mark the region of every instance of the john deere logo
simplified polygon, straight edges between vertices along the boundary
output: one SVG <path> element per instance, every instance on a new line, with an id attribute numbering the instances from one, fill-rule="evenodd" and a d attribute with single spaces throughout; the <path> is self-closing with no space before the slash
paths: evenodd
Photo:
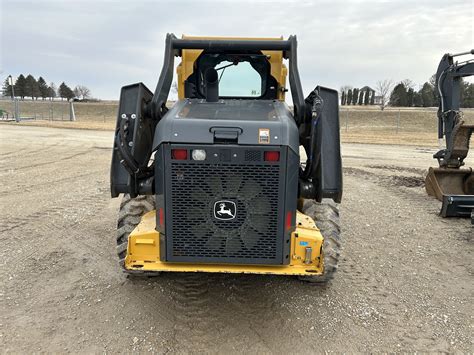
<path id="1" fill-rule="evenodd" d="M 231 220 L 235 218 L 236 216 L 236 204 L 232 201 L 224 200 L 219 201 L 215 202 L 214 207 L 214 216 L 216 219 L 223 220 Z"/>

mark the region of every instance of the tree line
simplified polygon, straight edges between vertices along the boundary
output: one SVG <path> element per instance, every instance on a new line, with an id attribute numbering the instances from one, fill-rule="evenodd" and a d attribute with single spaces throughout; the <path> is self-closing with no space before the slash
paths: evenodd
<path id="1" fill-rule="evenodd" d="M 414 81 L 407 79 L 395 84 L 390 80 L 377 81 L 375 90 L 368 87 L 360 89 L 349 86 L 345 86 L 341 88 L 341 105 L 379 105 L 382 110 L 388 105 L 395 107 L 432 107 L 438 105 L 438 93 L 435 87 L 435 77 L 434 75 L 426 82 L 416 90 Z M 460 89 L 461 107 L 468 108 L 474 107 L 474 84 L 461 80 Z"/>
<path id="2" fill-rule="evenodd" d="M 72 90 L 64 81 L 57 88 L 54 82 L 47 83 L 45 79 L 41 76 L 37 79 L 29 73 L 27 76 L 20 74 L 13 85 L 10 85 L 9 78 L 6 78 L 3 83 L 2 92 L 4 96 L 10 97 L 14 96 L 23 100 L 29 96 L 32 100 L 38 100 L 39 97 L 43 100 L 47 99 L 52 100 L 57 97 L 68 100 L 74 99 L 85 100 L 91 98 L 91 93 L 89 89 L 82 85 L 78 85 Z"/>
<path id="3" fill-rule="evenodd" d="M 438 106 L 439 94 L 435 87 L 435 79 L 433 75 L 429 82 L 425 82 L 418 90 L 414 89 L 414 83 L 410 80 L 404 80 L 395 85 L 391 92 L 389 101 L 391 106 L 400 107 L 429 107 Z M 474 108 L 474 83 L 470 83 L 461 79 L 460 86 L 460 106 L 464 108 Z"/>

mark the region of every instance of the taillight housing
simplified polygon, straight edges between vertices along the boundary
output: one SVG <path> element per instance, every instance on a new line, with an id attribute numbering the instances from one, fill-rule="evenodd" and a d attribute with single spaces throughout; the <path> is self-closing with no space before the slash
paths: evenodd
<path id="1" fill-rule="evenodd" d="M 188 152 L 187 149 L 172 149 L 171 152 L 172 159 L 177 160 L 187 160 L 188 156 Z"/>
<path id="2" fill-rule="evenodd" d="M 266 161 L 275 162 L 280 160 L 280 152 L 278 151 L 265 151 L 264 154 L 264 160 Z"/>
<path id="3" fill-rule="evenodd" d="M 292 211 L 287 211 L 285 221 L 285 230 L 287 231 L 291 229 L 292 227 L 292 223 L 293 215 Z"/>
<path id="4" fill-rule="evenodd" d="M 161 208 L 159 208 L 159 224 L 162 229 L 164 226 L 164 210 L 161 206 Z"/>

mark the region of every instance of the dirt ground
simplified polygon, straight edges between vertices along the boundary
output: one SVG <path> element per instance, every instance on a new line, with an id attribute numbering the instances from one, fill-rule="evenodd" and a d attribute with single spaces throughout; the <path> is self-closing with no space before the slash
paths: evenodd
<path id="1" fill-rule="evenodd" d="M 110 199 L 109 184 L 112 132 L 6 125 L 0 125 L 0 207 L 1 211 L 0 230 L 0 341 L 2 351 L 18 353 L 35 352 L 180 352 L 240 353 L 387 352 L 473 352 L 474 229 L 468 220 L 439 218 L 440 203 L 424 194 L 423 177 L 429 165 L 436 165 L 432 157 L 436 147 L 426 148 L 390 145 L 343 144 L 345 191 L 341 208 L 344 248 L 337 277 L 326 287 L 312 286 L 290 277 L 198 274 L 165 274 L 156 278 L 138 280 L 128 279 L 120 272 L 115 254 L 115 225 L 119 199 Z M 474 166 L 473 158 L 467 164 Z"/>

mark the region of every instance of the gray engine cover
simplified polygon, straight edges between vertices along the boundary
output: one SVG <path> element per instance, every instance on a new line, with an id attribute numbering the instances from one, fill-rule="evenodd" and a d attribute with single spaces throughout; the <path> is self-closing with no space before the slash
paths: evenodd
<path id="1" fill-rule="evenodd" d="M 237 145 L 251 145 L 262 144 L 287 146 L 299 156 L 299 132 L 293 117 L 286 103 L 275 100 L 220 100 L 216 102 L 207 102 L 201 99 L 185 99 L 177 102 L 163 117 L 158 124 L 155 133 L 153 144 L 154 151 L 163 143 L 186 143 L 209 144 L 216 143 L 216 131 L 223 131 L 227 130 L 238 132 Z M 263 138 L 269 133 L 268 140 Z"/>

